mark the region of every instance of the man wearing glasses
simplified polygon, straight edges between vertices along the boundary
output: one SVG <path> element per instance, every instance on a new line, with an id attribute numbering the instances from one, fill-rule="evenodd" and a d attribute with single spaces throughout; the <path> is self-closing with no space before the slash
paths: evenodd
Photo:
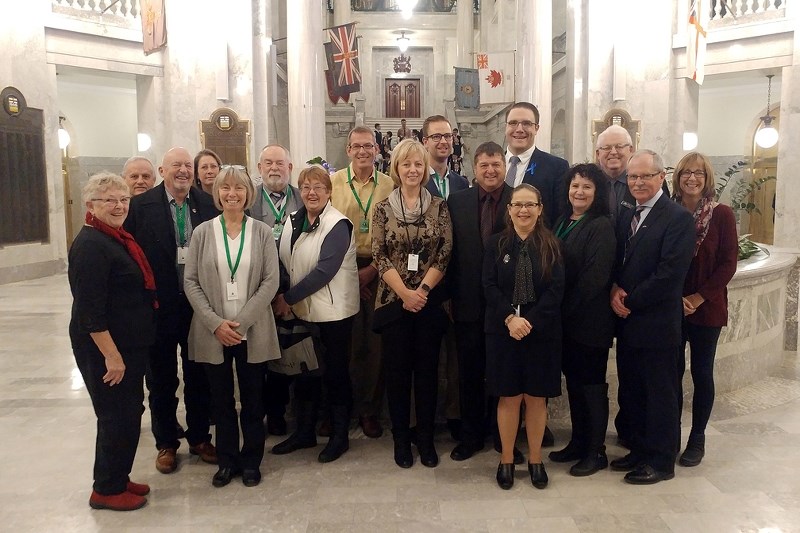
<path id="1" fill-rule="evenodd" d="M 632 208 L 621 211 L 617 229 L 616 266 L 612 274 L 611 307 L 618 318 L 617 334 L 618 400 L 626 421 L 631 453 L 610 463 L 612 470 L 626 471 L 625 481 L 632 484 L 652 484 L 674 477 L 674 467 L 680 439 L 680 387 L 676 359 L 680 348 L 683 311 L 682 289 L 694 252 L 695 239 L 694 220 L 690 212 L 671 200 L 662 190 L 665 174 L 662 157 L 650 150 L 639 150 L 629 157 L 627 183 L 635 204 Z"/>
<path id="2" fill-rule="evenodd" d="M 378 271 L 372 260 L 371 225 L 375 205 L 387 198 L 395 186 L 390 177 L 376 170 L 373 163 L 378 148 L 373 131 L 365 126 L 356 126 L 348 134 L 347 153 L 351 164 L 332 175 L 331 204 L 353 223 L 357 250 L 357 261 L 360 290 L 360 309 L 354 320 L 352 349 L 350 365 L 354 399 L 354 407 L 365 435 L 371 438 L 379 438 L 383 430 L 378 418 L 383 404 L 384 384 L 380 343 L 380 336 L 371 331 L 375 294 L 378 282 Z"/>
<path id="3" fill-rule="evenodd" d="M 430 178 L 426 186 L 431 194 L 447 200 L 451 193 L 468 188 L 469 184 L 466 178 L 449 169 L 448 162 L 453 150 L 453 136 L 449 122 L 443 115 L 433 115 L 425 119 L 422 127 L 423 143 L 430 156 L 431 167 L 429 169 Z"/>
<path id="4" fill-rule="evenodd" d="M 133 198 L 124 228 L 132 234 L 145 253 L 154 273 L 159 303 L 156 340 L 150 349 L 146 379 L 149 395 L 152 428 L 158 453 L 155 466 L 159 472 L 167 474 L 177 470 L 177 450 L 179 446 L 178 423 L 176 413 L 178 402 L 176 395 L 179 383 L 176 350 L 180 346 L 187 428 L 185 434 L 191 454 L 200 456 L 203 461 L 216 465 L 217 459 L 209 430 L 210 404 L 210 388 L 202 365 L 188 359 L 188 334 L 193 312 L 184 293 L 183 280 L 184 267 L 193 230 L 201 223 L 216 217 L 218 213 L 211 196 L 193 186 L 193 158 L 185 148 L 176 147 L 167 151 L 158 170 L 164 180 L 161 184 Z"/>
<path id="5" fill-rule="evenodd" d="M 531 184 L 540 191 L 544 206 L 545 222 L 551 226 L 558 218 L 564 192 L 563 177 L 569 166 L 567 161 L 543 151 L 535 147 L 535 138 L 539 128 L 539 111 L 533 104 L 526 102 L 516 102 L 506 113 L 505 120 L 506 124 L 505 133 L 507 147 L 505 156 L 507 171 L 505 182 L 513 188 L 522 183 Z"/>

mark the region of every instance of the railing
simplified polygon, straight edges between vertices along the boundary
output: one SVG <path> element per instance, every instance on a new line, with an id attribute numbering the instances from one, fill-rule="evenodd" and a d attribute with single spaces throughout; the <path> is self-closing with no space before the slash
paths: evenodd
<path id="1" fill-rule="evenodd" d="M 71 11 L 77 14 L 108 15 L 130 20 L 138 19 L 140 15 L 140 9 L 139 0 L 51 0 L 52 4 L 53 10 L 62 13 L 66 11 Z"/>
<path id="2" fill-rule="evenodd" d="M 711 13 L 711 21 L 717 21 L 727 19 L 737 20 L 740 18 L 765 14 L 782 10 L 786 7 L 788 0 L 712 0 Z"/>

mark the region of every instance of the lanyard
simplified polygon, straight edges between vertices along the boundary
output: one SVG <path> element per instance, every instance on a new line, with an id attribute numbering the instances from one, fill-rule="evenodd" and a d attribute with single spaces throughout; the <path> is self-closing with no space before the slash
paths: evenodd
<path id="1" fill-rule="evenodd" d="M 377 184 L 377 170 L 374 170 L 373 179 L 373 187 L 365 209 L 352 183 L 352 179 L 350 165 L 347 168 L 348 181 L 351 191 L 364 215 L 364 220 L 367 220 L 369 211 Z"/>
<path id="2" fill-rule="evenodd" d="M 409 254 L 412 254 L 414 250 L 413 244 L 419 239 L 419 236 L 421 221 L 425 213 L 420 213 L 420 216 L 414 224 L 416 225 L 416 232 L 414 241 L 411 240 L 410 235 L 408 228 L 409 223 L 404 219 L 406 219 L 404 207 L 404 201 L 402 197 L 402 191 L 400 195 L 400 200 L 401 212 L 403 216 L 403 221 L 409 244 Z M 420 210 L 421 208 L 421 200 L 422 192 L 420 188 L 420 198 L 419 196 Z"/>
<path id="3" fill-rule="evenodd" d="M 434 180 L 442 196 L 442 198 L 446 200 L 448 197 L 448 180 L 444 177 L 440 177 L 438 173 L 434 169 Z"/>
<path id="4" fill-rule="evenodd" d="M 565 224 L 568 219 L 563 220 L 559 225 L 556 231 L 556 237 L 562 240 L 564 240 L 569 233 L 578 225 L 585 216 L 585 213 L 576 220 L 571 221 L 565 228 Z"/>
<path id="5" fill-rule="evenodd" d="M 184 204 L 179 205 L 175 202 L 176 221 L 178 232 L 178 237 L 181 248 L 185 246 L 187 241 L 186 228 L 186 210 L 188 202 L 188 199 L 182 203 Z"/>
<path id="6" fill-rule="evenodd" d="M 284 204 L 280 211 L 277 210 L 273 201 L 270 195 L 266 193 L 266 188 L 262 188 L 262 193 L 263 197 L 270 207 L 274 217 L 276 223 L 280 224 L 283 218 L 286 211 L 287 206 L 291 197 L 291 187 L 289 187 L 286 192 Z"/>
<path id="7" fill-rule="evenodd" d="M 238 253 L 235 264 L 232 264 L 228 241 L 227 231 L 223 215 L 221 213 L 220 218 L 223 234 L 227 261 L 231 274 L 231 281 L 233 284 L 234 280 L 235 274 L 239 266 L 243 250 L 245 237 L 245 230 L 247 217 L 245 216 L 242 221 L 240 236 L 240 243 Z"/>

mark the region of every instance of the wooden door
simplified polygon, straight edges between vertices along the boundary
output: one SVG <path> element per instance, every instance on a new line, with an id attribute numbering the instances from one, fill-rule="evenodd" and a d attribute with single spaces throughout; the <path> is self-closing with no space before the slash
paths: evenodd
<path id="1" fill-rule="evenodd" d="M 420 118 L 420 79 L 407 79 L 409 78 L 397 79 L 387 78 L 385 81 L 385 107 L 386 111 L 385 116 L 388 118 Z"/>

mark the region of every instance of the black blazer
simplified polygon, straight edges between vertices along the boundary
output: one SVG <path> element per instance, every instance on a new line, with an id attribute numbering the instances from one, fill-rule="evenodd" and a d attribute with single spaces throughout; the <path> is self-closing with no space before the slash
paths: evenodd
<path id="1" fill-rule="evenodd" d="M 523 183 L 531 184 L 541 192 L 544 206 L 545 221 L 548 227 L 552 229 L 554 222 L 561 216 L 562 200 L 565 196 L 564 183 L 564 177 L 569 167 L 568 161 L 535 148 L 523 177 Z"/>
<path id="2" fill-rule="evenodd" d="M 458 191 L 468 189 L 470 184 L 466 178 L 451 170 L 449 170 L 447 176 L 449 187 L 450 195 Z M 433 179 L 432 178 L 428 180 L 426 186 L 427 190 L 434 196 L 442 197 L 442 195 Z"/>
<path id="3" fill-rule="evenodd" d="M 613 281 L 628 293 L 624 303 L 631 313 L 626 319 L 618 319 L 617 332 L 619 341 L 635 348 L 678 346 L 681 340 L 681 324 L 683 315 L 682 292 L 684 281 L 694 254 L 695 236 L 694 221 L 691 213 L 680 205 L 670 200 L 666 194 L 662 194 L 628 245 L 627 239 L 635 209 L 630 208 L 622 210 L 617 228 L 617 241 L 616 262 Z"/>
<path id="4" fill-rule="evenodd" d="M 616 239 L 614 229 L 610 218 L 605 216 L 591 217 L 587 216 L 562 239 L 562 251 L 565 267 L 565 287 L 562 310 L 564 337 L 589 346 L 611 348 L 614 332 L 614 317 L 609 300 L 609 293 L 616 249 Z M 564 216 L 553 226 L 556 227 L 568 217 Z"/>
<path id="5" fill-rule="evenodd" d="M 455 321 L 466 322 L 479 322 L 483 320 L 485 305 L 482 287 L 483 254 L 484 250 L 480 232 L 479 218 L 481 207 L 479 193 L 480 187 L 476 186 L 451 194 L 447 202 L 450 213 L 453 230 L 453 250 L 447 272 L 447 285 L 452 301 L 452 313 Z M 502 193 L 496 209 L 496 215 L 492 233 L 497 233 L 505 229 L 505 218 L 512 191 L 511 187 L 504 184 Z"/>
<path id="6" fill-rule="evenodd" d="M 183 297 L 183 287 L 179 285 L 176 254 L 177 249 L 174 225 L 163 182 L 151 190 L 134 197 L 131 201 L 129 213 L 123 227 L 132 234 L 145 253 L 154 273 L 159 303 L 159 315 L 165 315 L 178 309 Z M 200 224 L 217 216 L 219 212 L 215 206 L 211 196 L 192 186 L 188 196 L 190 218 L 193 230 Z"/>

